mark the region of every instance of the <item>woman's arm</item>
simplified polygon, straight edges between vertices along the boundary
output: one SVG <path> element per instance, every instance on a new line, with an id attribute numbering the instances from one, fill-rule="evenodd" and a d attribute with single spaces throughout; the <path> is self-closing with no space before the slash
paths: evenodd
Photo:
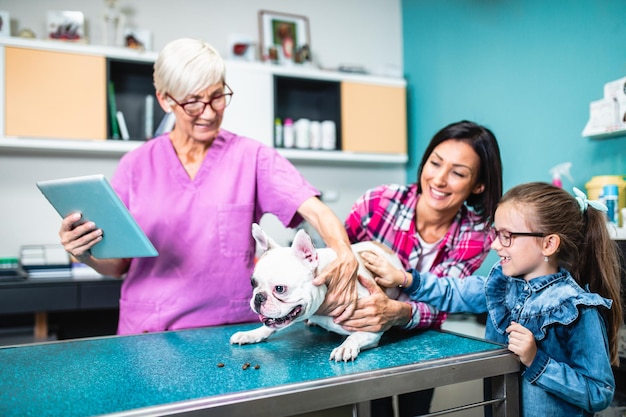
<path id="1" fill-rule="evenodd" d="M 317 314 L 333 316 L 336 321 L 341 321 L 351 316 L 355 309 L 358 296 L 356 283 L 358 263 L 352 251 L 351 246 L 343 225 L 330 208 L 323 203 L 316 197 L 310 197 L 298 209 L 298 213 L 318 232 L 326 244 L 336 252 L 337 258 L 332 262 L 314 279 L 316 285 L 328 284 L 328 292 L 324 303 L 319 310 Z"/>
<path id="2" fill-rule="evenodd" d="M 130 259 L 97 259 L 90 255 L 90 249 L 96 244 L 102 240 L 102 230 L 97 228 L 93 222 L 89 222 L 76 226 L 75 225 L 82 217 L 80 213 L 73 213 L 63 219 L 59 233 L 61 243 L 66 251 L 73 256 L 79 261 L 84 263 L 103 275 L 115 277 L 120 277 L 127 272 L 130 265 Z"/>

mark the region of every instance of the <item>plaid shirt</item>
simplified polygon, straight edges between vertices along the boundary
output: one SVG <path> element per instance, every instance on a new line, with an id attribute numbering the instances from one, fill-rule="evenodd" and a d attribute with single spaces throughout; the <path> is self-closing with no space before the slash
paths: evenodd
<path id="1" fill-rule="evenodd" d="M 352 243 L 369 240 L 378 241 L 395 251 L 407 270 L 415 268 L 421 252 L 421 246 L 417 235 L 415 221 L 415 209 L 419 196 L 417 192 L 417 184 L 405 185 L 385 185 L 369 190 L 355 202 L 345 222 L 346 230 Z M 492 243 L 488 236 L 489 224 L 482 221 L 478 215 L 463 205 L 440 243 L 430 271 L 440 277 L 447 276 L 462 278 L 477 270 L 486 257 Z M 413 316 L 406 328 L 439 328 L 448 315 L 425 303 L 411 301 Z"/>

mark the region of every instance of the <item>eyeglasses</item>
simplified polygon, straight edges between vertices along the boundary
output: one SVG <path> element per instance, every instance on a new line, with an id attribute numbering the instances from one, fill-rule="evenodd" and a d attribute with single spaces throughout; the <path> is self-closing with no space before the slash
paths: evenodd
<path id="1" fill-rule="evenodd" d="M 542 233 L 532 232 L 512 232 L 500 230 L 494 228 L 490 228 L 489 235 L 491 240 L 495 240 L 496 236 L 499 240 L 500 244 L 504 247 L 510 247 L 512 244 L 513 237 L 520 236 L 541 237 L 545 237 L 546 235 Z"/>
<path id="2" fill-rule="evenodd" d="M 206 106 L 210 106 L 213 111 L 221 111 L 230 103 L 233 92 L 228 85 L 225 84 L 225 88 L 228 90 L 220 95 L 214 96 L 207 102 L 197 100 L 184 103 L 180 103 L 167 93 L 167 95 L 172 101 L 181 107 L 186 114 L 193 117 L 201 115 L 206 110 Z"/>

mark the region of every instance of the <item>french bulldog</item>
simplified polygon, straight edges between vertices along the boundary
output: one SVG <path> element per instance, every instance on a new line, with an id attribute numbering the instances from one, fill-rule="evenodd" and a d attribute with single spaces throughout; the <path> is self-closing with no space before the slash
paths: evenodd
<path id="1" fill-rule="evenodd" d="M 343 343 L 331 352 L 329 360 L 342 361 L 350 361 L 356 359 L 361 350 L 377 347 L 383 332 L 348 332 L 333 321 L 332 317 L 315 314 L 323 302 L 327 291 L 326 285 L 315 286 L 312 282 L 315 276 L 336 258 L 336 253 L 330 248 L 316 249 L 306 231 L 300 230 L 296 233 L 291 247 L 281 247 L 263 231 L 257 223 L 252 225 L 252 234 L 255 240 L 263 251 L 255 266 L 251 280 L 253 291 L 250 306 L 258 314 L 263 325 L 253 330 L 238 332 L 230 337 L 230 344 L 251 344 L 265 341 L 274 333 L 298 322 L 307 320 L 328 330 L 348 336 Z M 395 267 L 403 269 L 402 263 L 392 251 L 375 242 L 362 242 L 351 246 L 359 263 L 358 273 L 367 279 L 373 280 L 371 272 L 364 267 L 358 252 L 366 250 L 374 251 L 385 256 Z M 395 299 L 399 298 L 401 293 L 397 287 L 386 290 L 388 296 Z M 363 297 L 369 295 L 368 290 L 358 282 L 358 296 Z"/>

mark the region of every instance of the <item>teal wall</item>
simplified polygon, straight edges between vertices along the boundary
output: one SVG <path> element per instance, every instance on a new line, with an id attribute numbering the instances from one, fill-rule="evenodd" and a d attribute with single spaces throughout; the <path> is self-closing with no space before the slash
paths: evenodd
<path id="1" fill-rule="evenodd" d="M 453 121 L 469 119 L 485 125 L 493 130 L 500 143 L 504 168 L 504 189 L 527 181 L 550 181 L 549 168 L 558 163 L 568 161 L 573 162 L 572 173 L 574 184 L 564 178 L 564 188 L 581 187 L 594 175 L 626 174 L 626 137 L 597 140 L 582 137 L 581 133 L 588 119 L 590 102 L 602 98 L 604 83 L 626 76 L 626 0 L 402 0 L 405 75 L 408 82 L 409 139 L 410 161 L 407 173 L 409 180 L 415 179 L 420 158 L 429 140 L 438 129 Z"/>
<path id="2" fill-rule="evenodd" d="M 603 98 L 603 84 L 626 76 L 626 0 L 402 0 L 405 77 L 408 82 L 409 164 L 406 177 L 412 182 L 416 178 L 418 165 L 425 147 L 434 133 L 448 123 L 463 119 L 469 119 L 485 125 L 493 130 L 500 144 L 504 169 L 504 191 L 521 182 L 551 180 L 549 169 L 560 162 L 571 161 L 574 184 L 563 178 L 564 188 L 569 189 L 574 185 L 584 190 L 585 183 L 594 175 L 626 174 L 626 136 L 599 140 L 581 137 L 581 133 L 589 117 L 589 102 Z M 479 272 L 484 274 L 497 258 L 492 252 Z"/>

